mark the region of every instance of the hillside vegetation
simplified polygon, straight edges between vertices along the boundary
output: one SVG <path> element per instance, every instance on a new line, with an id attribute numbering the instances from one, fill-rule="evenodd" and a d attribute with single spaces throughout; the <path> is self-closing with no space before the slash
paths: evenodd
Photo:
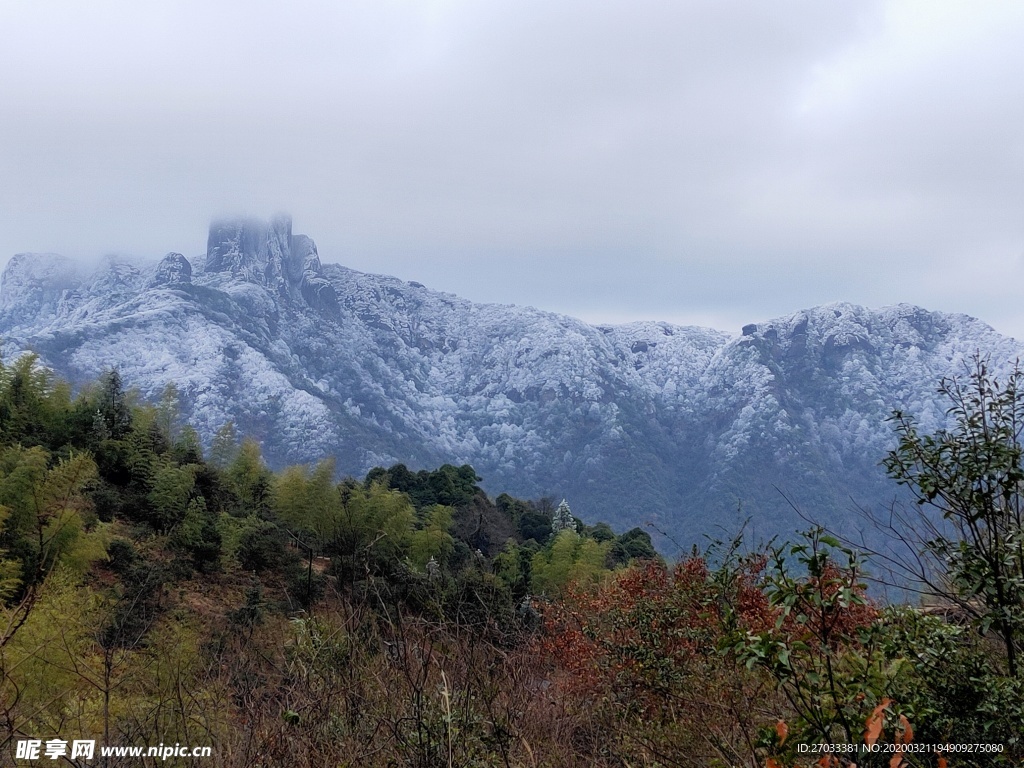
<path id="1" fill-rule="evenodd" d="M 922 436 L 910 415 L 896 416 L 897 448 L 885 460 L 888 473 L 918 496 L 898 534 L 923 533 L 911 587 L 929 593 L 928 608 L 880 604 L 866 592 L 871 563 L 820 528 L 793 542 L 751 546 L 725 541 L 666 564 L 639 527 L 618 535 L 606 524 L 583 525 L 564 504 L 485 495 L 471 466 L 413 472 L 400 464 L 338 482 L 332 460 L 271 472 L 255 444 L 224 427 L 206 452 L 193 429 L 180 421 L 173 385 L 155 405 L 137 402 L 114 370 L 73 398 L 70 388 L 26 355 L 0 372 L 0 762 L 14 764 L 18 739 L 96 739 L 103 745 L 212 745 L 215 765 L 230 766 L 939 766 L 1019 764 L 1024 734 L 1024 568 L 1020 488 L 1024 403 L 1016 375 L 995 383 L 980 360 L 970 380 L 943 382 L 955 428 Z M 97 758 L 79 765 L 194 765 L 199 759 Z M 969 752 L 941 750 L 943 744 L 982 745 Z"/>

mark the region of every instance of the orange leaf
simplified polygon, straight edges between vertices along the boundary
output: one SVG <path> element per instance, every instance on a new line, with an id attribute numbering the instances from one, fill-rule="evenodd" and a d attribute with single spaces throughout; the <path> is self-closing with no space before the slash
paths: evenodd
<path id="1" fill-rule="evenodd" d="M 782 745 L 785 741 L 787 737 L 788 733 L 788 726 L 783 720 L 779 720 L 776 725 L 775 729 L 779 739 L 779 744 Z"/>
<path id="2" fill-rule="evenodd" d="M 768 758 L 766 762 L 766 768 L 782 768 L 781 764 L 777 762 L 774 758 Z"/>
<path id="3" fill-rule="evenodd" d="M 889 768 L 900 768 L 903 764 L 903 755 L 899 752 L 895 752 L 889 762 Z"/>
<path id="4" fill-rule="evenodd" d="M 937 768 L 948 768 L 947 760 L 943 755 L 939 755 L 938 759 Z"/>
<path id="5" fill-rule="evenodd" d="M 865 742 L 868 746 L 874 746 L 877 742 L 879 737 L 882 733 L 884 718 L 883 712 L 891 703 L 890 699 L 884 698 L 880 704 L 875 708 L 865 721 L 865 732 L 864 736 Z"/>
<path id="6" fill-rule="evenodd" d="M 900 722 L 903 730 L 902 739 L 901 738 L 903 744 L 909 744 L 913 738 L 913 731 L 909 721 L 902 713 L 900 716 Z"/>

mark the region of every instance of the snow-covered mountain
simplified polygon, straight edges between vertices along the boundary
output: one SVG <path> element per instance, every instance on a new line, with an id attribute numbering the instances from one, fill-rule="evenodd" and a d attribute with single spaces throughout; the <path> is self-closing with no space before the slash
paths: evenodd
<path id="1" fill-rule="evenodd" d="M 836 303 L 743 328 L 742 335 L 652 321 L 602 327 L 531 308 L 478 304 L 407 281 L 321 263 L 312 239 L 292 233 L 289 217 L 271 221 L 231 220 L 213 223 L 206 254 L 189 260 L 174 252 L 152 266 L 110 261 L 93 274 L 76 274 L 73 264 L 54 254 L 18 254 L 8 263 L 0 287 L 0 335 L 6 357 L 29 348 L 64 377 L 83 382 L 115 366 L 129 384 L 154 400 L 170 380 L 180 388 L 186 416 L 207 440 L 227 421 L 261 441 L 268 460 L 278 466 L 336 455 L 341 472 L 359 475 L 374 466 L 403 462 L 414 468 L 470 462 L 493 492 L 567 497 L 578 515 L 624 526 L 653 522 L 680 542 L 694 541 L 719 526 L 729 534 L 749 515 L 758 534 L 787 533 L 802 524 L 787 502 L 839 527 L 855 526 L 852 506 L 885 504 L 897 491 L 877 466 L 893 439 L 886 418 L 895 407 L 918 415 L 927 427 L 941 424 L 945 407 L 934 393 L 940 376 L 964 373 L 964 360 L 979 350 L 999 367 L 1020 356 L 1023 346 L 974 319 L 903 305 L 876 310 Z"/>

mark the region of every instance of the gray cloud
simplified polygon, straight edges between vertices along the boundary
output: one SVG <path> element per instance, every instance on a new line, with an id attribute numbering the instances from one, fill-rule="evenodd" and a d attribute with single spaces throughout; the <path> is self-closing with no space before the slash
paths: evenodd
<path id="1" fill-rule="evenodd" d="M 9 30 L 0 60 L 0 171 L 0 254 L 47 249 L 87 258 L 110 250 L 154 257 L 168 251 L 201 252 L 208 218 L 222 213 L 292 211 L 297 229 L 315 237 L 324 260 L 405 277 L 476 299 L 535 305 L 600 321 L 647 317 L 738 325 L 838 298 L 875 305 L 904 301 L 974 314 L 1024 339 L 1024 312 L 1017 307 L 1024 249 L 1024 7 L 1014 3 L 958 4 L 919 0 L 854 4 L 723 2 L 296 2 L 79 3 L 44 1 L 0 6 L 0 27 Z"/>

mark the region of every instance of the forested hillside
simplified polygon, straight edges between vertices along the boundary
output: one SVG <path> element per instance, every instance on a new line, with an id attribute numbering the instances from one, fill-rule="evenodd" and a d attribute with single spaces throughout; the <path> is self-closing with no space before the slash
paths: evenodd
<path id="1" fill-rule="evenodd" d="M 15 764 L 19 741 L 93 739 L 104 745 L 209 745 L 222 766 L 851 766 L 1014 765 L 1024 754 L 1024 677 L 1021 672 L 1024 587 L 1020 550 L 1021 416 L 1024 412 L 1017 376 L 998 384 L 979 360 L 974 378 L 945 385 L 957 426 L 946 433 L 920 434 L 911 413 L 899 416 L 886 470 L 952 526 L 928 538 L 923 553 L 937 555 L 945 570 L 916 585 L 929 593 L 929 608 L 883 605 L 866 588 L 871 563 L 819 528 L 795 542 L 756 546 L 726 541 L 670 564 L 658 557 L 645 530 L 582 525 L 566 503 L 487 495 L 470 465 L 417 472 L 397 464 L 338 482 L 331 459 L 271 472 L 255 443 L 223 427 L 207 452 L 179 414 L 174 386 L 155 403 L 143 403 L 112 371 L 76 395 L 29 355 L 0 368 L 0 760 Z M 200 760 L 103 757 L 107 765 L 196 765 Z M 961 753 L 947 744 L 989 745 Z M 69 765 L 100 763 L 65 757 Z"/>

